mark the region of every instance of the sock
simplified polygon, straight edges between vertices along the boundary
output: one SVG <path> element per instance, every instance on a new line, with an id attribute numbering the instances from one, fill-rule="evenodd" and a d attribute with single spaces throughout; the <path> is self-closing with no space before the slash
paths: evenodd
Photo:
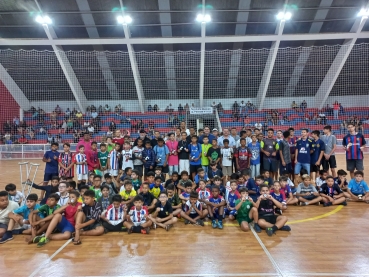
<path id="1" fill-rule="evenodd" d="M 132 231 L 134 233 L 141 233 L 141 229 L 144 229 L 140 226 L 133 226 Z"/>
<path id="2" fill-rule="evenodd" d="M 275 232 L 279 229 L 278 228 L 275 224 L 272 228 L 274 233 Z"/>
<path id="3" fill-rule="evenodd" d="M 222 219 L 219 219 L 218 222 L 221 223 L 222 223 Z"/>

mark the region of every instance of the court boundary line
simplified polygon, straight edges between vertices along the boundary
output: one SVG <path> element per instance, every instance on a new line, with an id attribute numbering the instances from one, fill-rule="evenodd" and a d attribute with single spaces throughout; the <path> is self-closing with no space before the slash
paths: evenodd
<path id="1" fill-rule="evenodd" d="M 52 259 L 64 249 L 72 240 L 73 239 L 69 239 L 54 253 L 47 259 L 38 266 L 29 276 L 29 277 L 33 277 L 48 264 L 52 261 Z"/>
<path id="2" fill-rule="evenodd" d="M 230 277 L 237 276 L 279 276 L 278 273 L 222 273 L 218 274 L 157 274 L 151 275 L 153 274 L 147 275 L 113 275 L 108 277 L 165 277 L 201 277 L 220 276 L 218 277 L 226 276 Z M 365 274 L 343 273 L 313 273 L 315 272 L 307 273 L 299 273 L 293 272 L 295 273 L 284 273 L 284 276 L 325 276 L 331 277 L 340 276 L 350 276 L 354 277 L 369 276 L 369 274 Z M 106 275 L 95 275 L 91 276 L 89 275 L 83 276 L 85 275 L 81 276 L 75 276 L 78 277 L 106 277 Z"/>
<path id="3" fill-rule="evenodd" d="M 283 277 L 284 275 L 278 264 L 266 247 L 259 237 L 256 232 L 252 226 L 250 226 L 250 230 L 251 230 L 254 236 L 262 248 L 272 264 L 274 268 L 277 272 L 277 276 L 281 276 Z"/>

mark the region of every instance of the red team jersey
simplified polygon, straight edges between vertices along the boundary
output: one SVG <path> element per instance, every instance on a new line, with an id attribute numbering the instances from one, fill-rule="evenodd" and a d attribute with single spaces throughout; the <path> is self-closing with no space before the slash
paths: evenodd
<path id="1" fill-rule="evenodd" d="M 132 222 L 135 226 L 139 226 L 144 223 L 146 222 L 146 216 L 150 215 L 149 214 L 147 206 L 142 206 L 141 210 L 137 210 L 135 206 L 134 206 L 130 209 L 129 214 L 130 218 Z"/>
<path id="2" fill-rule="evenodd" d="M 73 159 L 73 154 L 70 152 L 67 153 L 65 152 L 61 153 L 60 153 L 58 162 L 62 164 L 66 167 L 70 166 L 73 162 L 74 158 Z M 73 165 L 68 171 L 61 167 L 59 167 L 59 176 L 72 177 L 74 177 Z"/>

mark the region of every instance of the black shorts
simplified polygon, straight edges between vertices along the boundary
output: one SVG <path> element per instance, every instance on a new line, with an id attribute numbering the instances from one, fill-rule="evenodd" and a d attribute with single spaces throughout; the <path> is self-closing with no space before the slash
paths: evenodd
<path id="1" fill-rule="evenodd" d="M 190 165 L 190 174 L 194 173 L 194 171 L 197 175 L 197 171 L 200 167 L 201 168 L 203 167 L 200 165 Z"/>
<path id="2" fill-rule="evenodd" d="M 287 166 L 283 166 L 281 162 L 280 163 L 280 175 L 288 174 L 293 173 L 292 163 L 289 163 L 285 165 Z"/>
<path id="3" fill-rule="evenodd" d="M 51 181 L 52 177 L 57 176 L 55 177 L 59 177 L 58 174 L 59 173 L 44 173 L 44 180 L 42 181 L 47 182 Z"/>
<path id="4" fill-rule="evenodd" d="M 167 172 L 168 174 L 169 170 L 168 164 L 167 166 L 163 167 L 165 166 L 160 166 L 162 169 L 162 173 L 166 174 Z"/>
<path id="5" fill-rule="evenodd" d="M 263 170 L 266 171 L 273 172 L 277 172 L 278 170 L 278 161 L 276 160 L 270 160 L 270 161 L 267 159 L 263 159 Z"/>
<path id="6" fill-rule="evenodd" d="M 323 169 L 327 171 L 330 169 L 328 168 L 337 168 L 337 165 L 335 155 L 331 155 L 329 159 L 327 161 L 323 156 L 322 163 Z"/>
<path id="7" fill-rule="evenodd" d="M 113 225 L 105 221 L 102 224 L 105 229 L 110 232 L 121 232 L 124 227 L 122 222 L 116 225 Z"/>
<path id="8" fill-rule="evenodd" d="M 88 231 L 93 230 L 100 226 L 102 226 L 101 222 L 94 222 L 94 223 L 87 226 L 83 228 L 84 231 Z M 85 222 L 86 223 L 88 220 L 85 221 Z"/>
<path id="9" fill-rule="evenodd" d="M 303 196 L 301 197 L 307 200 L 312 200 L 316 198 L 318 196 L 312 195 L 305 195 L 307 196 Z"/>
<path id="10" fill-rule="evenodd" d="M 358 170 L 363 171 L 364 169 L 363 163 L 363 159 L 349 159 L 351 160 L 346 160 L 347 164 L 347 170 L 350 171 L 354 171 L 355 169 Z"/>
<path id="11" fill-rule="evenodd" d="M 318 166 L 314 164 L 311 164 L 310 167 L 310 172 L 318 172 L 320 169 L 320 165 Z"/>
<path id="12" fill-rule="evenodd" d="M 190 213 L 189 216 L 190 218 L 194 219 L 200 215 L 196 213 Z"/>
<path id="13" fill-rule="evenodd" d="M 264 216 L 259 216 L 259 219 L 263 219 L 267 222 L 271 224 L 275 224 L 277 220 L 278 215 L 262 215 Z"/>

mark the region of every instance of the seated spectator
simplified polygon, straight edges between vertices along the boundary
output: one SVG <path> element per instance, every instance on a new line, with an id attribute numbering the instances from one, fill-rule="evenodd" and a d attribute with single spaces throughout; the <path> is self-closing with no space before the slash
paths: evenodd
<path id="1" fill-rule="evenodd" d="M 3 124 L 3 128 L 4 132 L 9 132 L 10 133 L 12 128 L 11 127 L 10 121 L 8 120 Z"/>
<path id="2" fill-rule="evenodd" d="M 62 139 L 60 135 L 59 134 L 57 135 L 56 136 L 54 141 L 57 143 L 62 144 Z"/>
<path id="3" fill-rule="evenodd" d="M 58 114 L 60 114 L 62 111 L 59 105 L 57 105 L 54 111 Z"/>
<path id="4" fill-rule="evenodd" d="M 232 106 L 232 111 L 237 111 L 238 113 L 239 109 L 239 103 L 238 105 L 237 101 L 235 101 Z"/>
<path id="5" fill-rule="evenodd" d="M 304 99 L 300 106 L 301 110 L 304 111 L 307 107 L 307 103 Z"/>
<path id="6" fill-rule="evenodd" d="M 255 128 L 260 129 L 262 128 L 262 124 L 260 123 L 255 123 L 254 127 L 255 125 Z"/>
<path id="7" fill-rule="evenodd" d="M 242 114 L 243 111 L 247 111 L 246 108 L 246 103 L 243 101 L 242 100 L 239 106 L 240 106 L 240 112 L 239 110 L 240 114 Z"/>
<path id="8" fill-rule="evenodd" d="M 111 108 L 107 103 L 104 107 L 104 112 L 106 113 L 111 112 Z"/>
<path id="9" fill-rule="evenodd" d="M 51 134 L 47 134 L 47 139 L 46 143 L 49 144 L 53 143 L 54 142 L 55 142 L 54 138 Z"/>
<path id="10" fill-rule="evenodd" d="M 174 118 L 173 115 L 169 115 L 168 118 L 168 124 L 169 126 L 173 126 L 173 122 Z"/>
<path id="11" fill-rule="evenodd" d="M 92 112 L 91 115 L 92 118 L 97 118 L 98 116 L 98 112 L 96 112 L 96 110 Z"/>
<path id="12" fill-rule="evenodd" d="M 86 119 L 83 125 L 84 127 L 88 127 L 91 123 L 87 120 Z"/>
<path id="13" fill-rule="evenodd" d="M 158 106 L 157 105 L 156 103 L 153 108 L 154 113 L 155 112 L 158 112 L 159 110 Z"/>
<path id="14" fill-rule="evenodd" d="M 42 125 L 39 129 L 39 133 L 42 134 L 46 134 L 46 130 Z"/>
<path id="15" fill-rule="evenodd" d="M 24 135 L 20 135 L 22 136 L 18 139 L 18 143 L 21 144 L 28 144 L 28 140 L 26 139 Z"/>
<path id="16" fill-rule="evenodd" d="M 65 112 L 66 117 L 69 117 L 71 113 L 70 109 L 68 107 Z"/>
<path id="17" fill-rule="evenodd" d="M 319 117 L 318 121 L 323 125 L 326 125 L 326 119 L 327 121 L 325 113 L 321 112 L 319 113 Z"/>
<path id="18" fill-rule="evenodd" d="M 294 100 L 291 105 L 291 108 L 295 110 L 299 107 L 297 105 Z"/>
<path id="19" fill-rule="evenodd" d="M 30 130 L 28 134 L 30 138 L 30 140 L 34 140 L 35 139 L 35 135 L 33 130 Z"/>
<path id="20" fill-rule="evenodd" d="M 115 113 L 119 113 L 122 112 L 122 108 L 120 103 L 119 105 L 115 106 L 115 110 L 114 108 Z"/>
<path id="21" fill-rule="evenodd" d="M 148 112 L 152 112 L 153 110 L 152 106 L 150 105 L 148 105 L 148 109 L 147 107 Z"/>
<path id="22" fill-rule="evenodd" d="M 137 129 L 144 129 L 144 124 L 142 120 L 141 119 L 137 125 Z"/>
<path id="23" fill-rule="evenodd" d="M 110 125 L 109 126 L 109 130 L 113 132 L 115 131 L 116 127 L 116 125 L 114 121 L 111 121 Z"/>
<path id="24" fill-rule="evenodd" d="M 50 115 L 50 120 L 56 120 L 57 118 L 57 114 L 54 110 Z"/>
<path id="25" fill-rule="evenodd" d="M 93 133 L 94 133 L 95 129 L 93 125 L 89 125 L 91 126 L 88 126 L 87 130 L 88 128 L 88 132 Z"/>
<path id="26" fill-rule="evenodd" d="M 343 115 L 344 114 L 345 114 L 343 106 L 342 107 L 341 103 L 339 103 L 339 113 Z"/>
<path id="27" fill-rule="evenodd" d="M 81 120 L 83 116 L 82 112 L 78 110 L 76 114 L 75 115 L 78 120 Z"/>
<path id="28" fill-rule="evenodd" d="M 103 106 L 101 104 L 97 110 L 98 113 L 101 114 L 104 112 Z"/>
<path id="29" fill-rule="evenodd" d="M 184 105 L 184 110 L 187 111 L 189 111 L 189 104 L 187 102 L 185 106 Z"/>
<path id="30" fill-rule="evenodd" d="M 178 107 L 178 112 L 181 112 L 179 113 L 183 112 L 184 109 L 180 103 Z"/>

